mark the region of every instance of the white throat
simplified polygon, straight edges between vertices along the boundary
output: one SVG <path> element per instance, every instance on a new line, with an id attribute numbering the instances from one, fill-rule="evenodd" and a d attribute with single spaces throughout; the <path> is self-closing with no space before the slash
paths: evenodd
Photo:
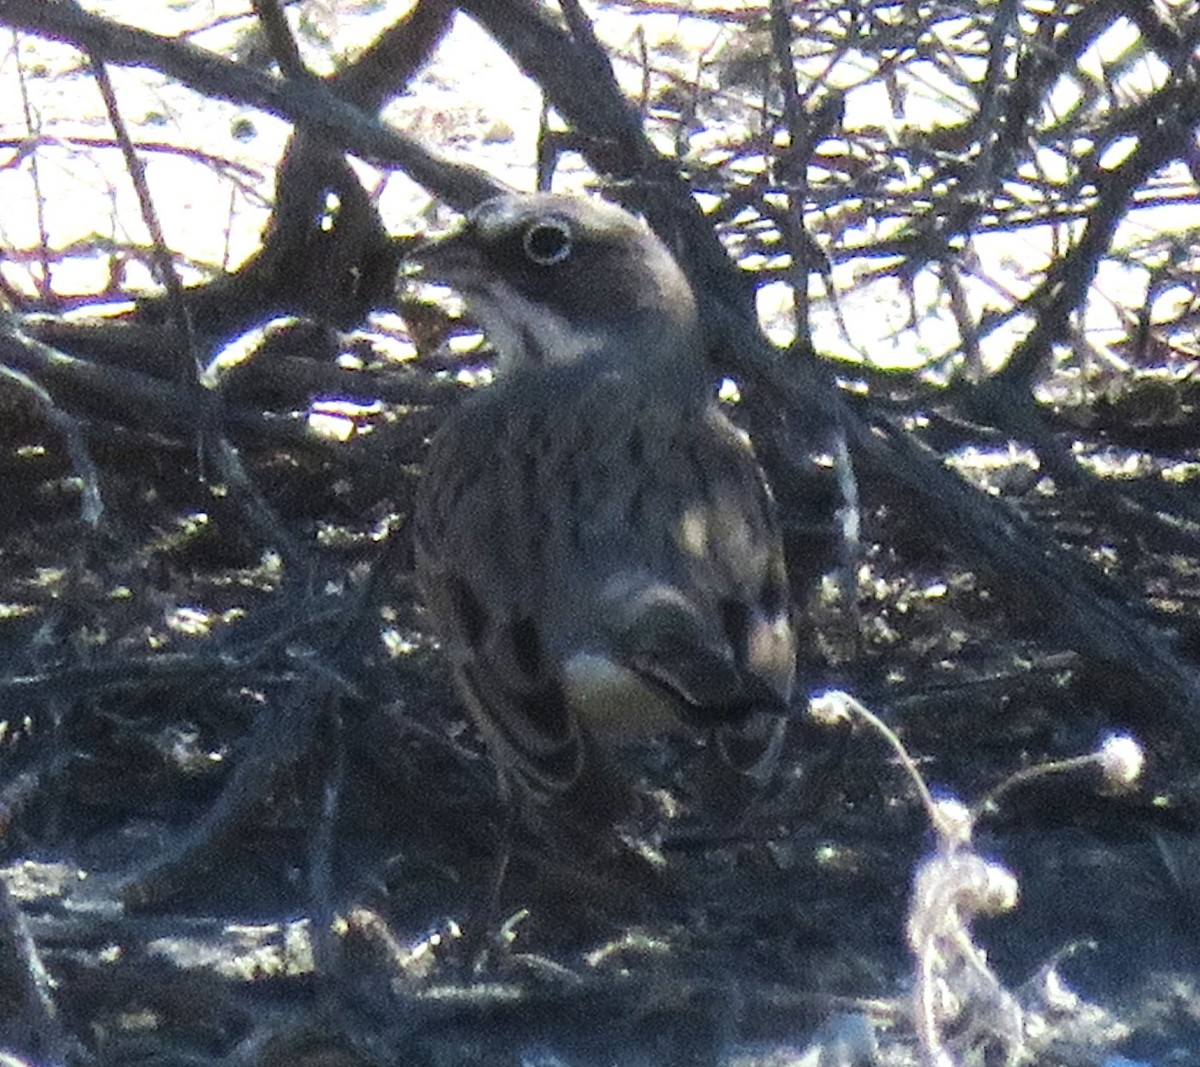
<path id="1" fill-rule="evenodd" d="M 604 337 L 575 326 L 566 319 L 543 306 L 527 300 L 508 286 L 497 286 L 486 293 L 476 292 L 467 299 L 468 309 L 496 350 L 498 357 L 497 372 L 500 376 L 522 369 L 576 364 L 603 346 Z"/>

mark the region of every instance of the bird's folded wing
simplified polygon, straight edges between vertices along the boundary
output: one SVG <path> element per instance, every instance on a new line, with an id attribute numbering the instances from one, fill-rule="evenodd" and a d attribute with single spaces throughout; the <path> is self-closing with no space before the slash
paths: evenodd
<path id="1" fill-rule="evenodd" d="M 756 690 L 771 689 L 776 704 L 785 704 L 793 685 L 795 645 L 790 616 L 790 592 L 774 505 L 761 470 L 745 437 L 716 408 L 710 407 L 681 422 L 661 455 L 649 456 L 648 470 L 662 485 L 654 495 L 664 501 L 661 540 L 668 541 L 661 573 L 685 592 L 712 627 L 710 652 L 728 663 L 744 681 L 747 702 L 757 700 Z"/>
<path id="2" fill-rule="evenodd" d="M 674 520 L 681 588 L 692 590 L 699 608 L 707 613 L 717 633 L 690 658 L 681 650 L 687 627 L 679 627 L 657 664 L 661 672 L 673 672 L 681 695 L 691 704 L 690 717 L 715 727 L 718 747 L 726 762 L 742 773 L 765 779 L 777 757 L 795 672 L 795 636 L 790 615 L 791 600 L 781 539 L 769 489 L 748 441 L 717 409 L 711 407 L 681 428 L 670 453 L 656 458 L 656 465 L 684 467 L 667 478 L 679 494 Z"/>

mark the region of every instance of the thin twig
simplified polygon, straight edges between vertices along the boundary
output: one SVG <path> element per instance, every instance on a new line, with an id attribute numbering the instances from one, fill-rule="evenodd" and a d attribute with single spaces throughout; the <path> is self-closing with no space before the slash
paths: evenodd
<path id="1" fill-rule="evenodd" d="M 37 281 L 39 294 L 44 302 L 49 303 L 53 298 L 53 287 L 50 266 L 50 242 L 46 216 L 46 203 L 41 185 L 38 152 L 32 151 L 29 159 L 34 198 L 34 206 L 39 236 L 38 249 L 41 271 Z M 21 98 L 24 122 L 28 137 L 37 138 L 40 132 L 38 120 L 30 102 L 24 62 L 20 54 L 21 36 L 15 29 L 12 33 L 12 50 Z"/>
<path id="2" fill-rule="evenodd" d="M 191 340 L 191 329 L 183 294 L 183 288 L 165 239 L 146 177 L 144 164 L 134 146 L 120 110 L 113 85 L 103 60 L 95 54 L 90 54 L 89 59 L 117 141 L 120 146 L 138 201 L 143 221 L 151 238 L 156 272 L 160 282 L 167 291 L 174 324 L 181 336 L 188 339 L 186 348 L 192 355 L 191 365 L 180 367 L 180 381 L 194 381 L 201 366 L 199 355 L 194 350 Z"/>
<path id="3" fill-rule="evenodd" d="M 81 520 L 90 528 L 97 529 L 104 509 L 99 482 L 99 475 L 86 444 L 79 422 L 60 408 L 51 395 L 43 386 L 24 372 L 0 362 L 0 376 L 18 386 L 34 398 L 44 418 L 63 435 L 70 458 L 81 483 Z"/>

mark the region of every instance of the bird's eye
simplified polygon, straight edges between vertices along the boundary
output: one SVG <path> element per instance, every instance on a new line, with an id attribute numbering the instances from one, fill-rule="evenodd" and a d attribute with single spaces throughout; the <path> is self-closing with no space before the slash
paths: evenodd
<path id="1" fill-rule="evenodd" d="M 573 245 L 572 234 L 569 226 L 565 221 L 554 219 L 534 222 L 525 231 L 522 241 L 525 253 L 531 261 L 541 266 L 550 266 L 560 263 L 571 254 Z"/>

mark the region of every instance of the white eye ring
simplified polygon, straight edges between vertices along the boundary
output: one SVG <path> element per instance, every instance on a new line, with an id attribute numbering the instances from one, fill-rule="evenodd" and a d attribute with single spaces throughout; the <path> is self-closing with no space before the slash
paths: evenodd
<path id="1" fill-rule="evenodd" d="M 529 260 L 541 266 L 550 266 L 560 263 L 569 257 L 573 249 L 573 237 L 570 225 L 564 220 L 553 218 L 539 220 L 530 224 L 523 233 L 522 242 L 524 251 Z"/>

